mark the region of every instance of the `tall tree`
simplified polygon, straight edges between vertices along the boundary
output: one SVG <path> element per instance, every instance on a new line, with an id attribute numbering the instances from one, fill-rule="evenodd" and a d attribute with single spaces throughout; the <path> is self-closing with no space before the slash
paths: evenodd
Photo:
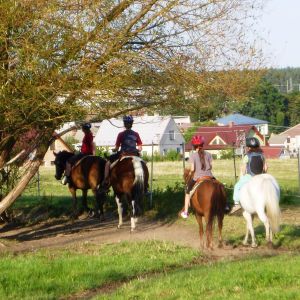
<path id="1" fill-rule="evenodd" d="M 295 92 L 291 94 L 289 94 L 287 95 L 288 103 L 288 109 L 289 123 L 290 126 L 294 126 L 300 123 L 300 92 Z"/>
<path id="2" fill-rule="evenodd" d="M 195 103 L 205 103 L 210 91 L 238 97 L 257 79 L 258 74 L 251 72 L 239 72 L 244 69 L 255 69 L 261 62 L 260 52 L 247 40 L 246 35 L 257 10 L 263 1 L 258 0 L 97 0 L 5 0 L 0 2 L 0 79 L 1 83 L 0 98 L 0 112 L 3 117 L 0 121 L 0 169 L 7 164 L 17 141 L 26 133 L 32 130 L 36 132 L 35 137 L 25 143 L 28 149 L 17 161 L 21 162 L 32 149 L 36 149 L 36 155 L 24 172 L 22 178 L 0 203 L 0 212 L 10 205 L 22 191 L 37 170 L 41 162 L 55 129 L 66 121 L 86 119 L 88 115 L 97 120 L 117 116 L 126 112 L 144 107 L 188 104 Z"/>
<path id="3" fill-rule="evenodd" d="M 271 126 L 273 125 L 272 131 L 277 132 L 283 129 L 281 126 L 288 126 L 288 116 L 287 109 L 288 103 L 287 98 L 278 91 L 271 83 L 264 79 L 262 79 L 258 85 L 250 92 L 248 100 L 244 103 L 240 110 L 241 113 L 249 116 L 264 120 L 269 121 Z"/>

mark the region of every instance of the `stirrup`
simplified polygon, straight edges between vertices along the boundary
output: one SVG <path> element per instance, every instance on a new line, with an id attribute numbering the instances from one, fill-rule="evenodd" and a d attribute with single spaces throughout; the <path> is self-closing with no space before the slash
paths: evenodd
<path id="1" fill-rule="evenodd" d="M 241 205 L 239 204 L 235 204 L 231 210 L 229 214 L 231 214 L 229 215 L 233 214 L 241 209 Z"/>

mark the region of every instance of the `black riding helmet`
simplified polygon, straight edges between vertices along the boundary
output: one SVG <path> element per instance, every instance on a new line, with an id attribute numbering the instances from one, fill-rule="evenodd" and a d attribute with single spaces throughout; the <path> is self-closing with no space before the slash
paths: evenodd
<path id="1" fill-rule="evenodd" d="M 133 117 L 130 115 L 126 115 L 124 116 L 123 117 L 123 122 L 127 124 L 133 124 Z"/>
<path id="2" fill-rule="evenodd" d="M 246 146 L 252 148 L 256 148 L 260 147 L 260 143 L 258 139 L 254 137 L 248 137 L 250 138 L 246 138 Z"/>
<path id="3" fill-rule="evenodd" d="M 89 123 L 83 123 L 82 125 L 82 129 L 91 129 L 91 124 Z"/>

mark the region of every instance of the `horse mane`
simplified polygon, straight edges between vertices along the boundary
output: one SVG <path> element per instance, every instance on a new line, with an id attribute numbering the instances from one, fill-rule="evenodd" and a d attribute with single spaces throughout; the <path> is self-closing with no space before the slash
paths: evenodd
<path id="1" fill-rule="evenodd" d="M 65 150 L 61 151 L 57 153 L 57 157 L 62 161 L 64 162 L 70 158 L 71 157 L 75 155 L 73 152 L 69 152 Z"/>

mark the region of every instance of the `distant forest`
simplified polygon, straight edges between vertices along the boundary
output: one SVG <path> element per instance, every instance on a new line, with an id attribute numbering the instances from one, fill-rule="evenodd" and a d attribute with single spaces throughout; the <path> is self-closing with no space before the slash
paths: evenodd
<path id="1" fill-rule="evenodd" d="M 299 92 L 300 90 L 300 68 L 285 68 L 281 69 L 270 69 L 265 76 L 265 79 L 269 82 L 273 84 L 282 93 Z"/>
<path id="2" fill-rule="evenodd" d="M 204 108 L 199 107 L 193 110 L 185 107 L 178 108 L 176 107 L 160 109 L 160 113 L 164 114 L 181 115 L 189 115 L 193 122 L 197 122 L 203 124 L 216 120 L 218 118 L 235 112 L 259 119 L 269 121 L 270 132 L 278 133 L 283 131 L 290 127 L 300 123 L 300 68 L 287 68 L 283 69 L 270 69 L 253 89 L 249 93 L 244 101 L 238 101 L 221 96 L 215 97 L 210 101 L 206 101 L 208 105 Z"/>

